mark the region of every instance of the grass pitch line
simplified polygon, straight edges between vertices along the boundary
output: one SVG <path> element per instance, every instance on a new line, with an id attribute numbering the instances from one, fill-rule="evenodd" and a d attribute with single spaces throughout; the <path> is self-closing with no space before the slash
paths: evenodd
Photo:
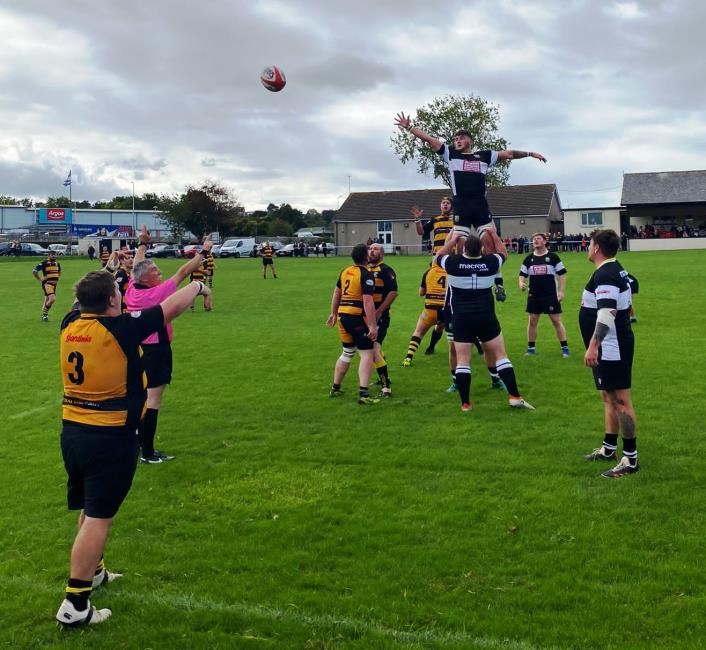
<path id="1" fill-rule="evenodd" d="M 54 405 L 46 405 L 24 411 L 8 416 L 7 419 L 10 420 L 20 419 L 43 411 L 49 408 L 54 408 Z"/>
<path id="2" fill-rule="evenodd" d="M 318 615 L 299 612 L 293 605 L 290 609 L 243 603 L 225 603 L 187 595 L 164 592 L 140 593 L 130 591 L 120 590 L 110 587 L 105 593 L 116 599 L 122 598 L 143 605 L 151 605 L 170 608 L 179 611 L 230 613 L 244 617 L 292 623 L 307 627 L 333 629 L 358 635 L 365 633 L 382 636 L 404 643 L 438 643 L 473 644 L 470 646 L 486 650 L 560 650 L 554 646 L 536 646 L 523 641 L 477 637 L 462 631 L 445 631 L 435 628 L 426 628 L 409 631 L 392 628 L 379 622 L 354 619 L 333 615 Z M 24 578 L 0 576 L 0 586 L 19 588 L 29 591 L 61 594 L 60 586 L 51 586 Z M 108 605 L 114 606 L 114 602 Z"/>

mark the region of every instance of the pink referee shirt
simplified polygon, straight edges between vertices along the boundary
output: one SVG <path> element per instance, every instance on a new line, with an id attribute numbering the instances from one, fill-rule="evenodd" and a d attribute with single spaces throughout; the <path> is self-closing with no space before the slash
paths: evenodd
<path id="1" fill-rule="evenodd" d="M 135 288 L 133 278 L 130 278 L 125 296 L 125 302 L 129 312 L 141 311 L 157 305 L 164 301 L 168 297 L 177 291 L 177 287 L 175 281 L 171 278 L 154 287 L 142 289 Z M 155 344 L 159 343 L 158 333 L 153 333 L 142 342 L 144 344 Z M 166 324 L 169 342 L 173 341 L 173 332 L 171 323 Z"/>

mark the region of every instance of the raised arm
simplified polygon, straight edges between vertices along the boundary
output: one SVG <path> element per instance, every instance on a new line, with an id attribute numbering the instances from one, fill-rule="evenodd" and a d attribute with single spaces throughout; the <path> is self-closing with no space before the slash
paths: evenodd
<path id="1" fill-rule="evenodd" d="M 204 239 L 202 251 L 194 256 L 191 260 L 182 266 L 171 278 L 177 286 L 187 277 L 201 266 L 213 244 L 210 239 L 210 235 Z"/>
<path id="2" fill-rule="evenodd" d="M 208 299 L 211 294 L 211 290 L 202 282 L 198 281 L 194 281 L 174 293 L 166 299 L 160 304 L 163 311 L 165 323 L 170 322 L 190 307 L 195 299 L 199 295 L 203 295 Z"/>
<path id="3" fill-rule="evenodd" d="M 510 150 L 498 151 L 498 159 L 503 160 L 510 160 L 519 159 L 523 158 L 530 157 L 537 159 L 545 163 L 547 162 L 546 158 L 542 154 L 535 152 L 528 151 Z"/>
<path id="4" fill-rule="evenodd" d="M 150 238 L 150 234 L 144 223 L 141 228 L 140 232 L 138 236 L 139 241 L 134 257 L 134 264 L 136 265 L 145 259 L 145 255 Z"/>
<path id="5" fill-rule="evenodd" d="M 419 207 L 415 205 L 410 210 L 414 220 L 416 231 L 419 236 L 424 236 L 424 228 L 421 219 L 423 215 L 423 211 Z"/>
<path id="6" fill-rule="evenodd" d="M 405 116 L 403 112 L 397 114 L 395 121 L 395 125 L 406 130 L 415 137 L 430 145 L 434 151 L 437 152 L 443 147 L 443 143 L 439 140 L 431 136 L 420 129 L 412 126 L 411 121 L 409 116 Z"/>

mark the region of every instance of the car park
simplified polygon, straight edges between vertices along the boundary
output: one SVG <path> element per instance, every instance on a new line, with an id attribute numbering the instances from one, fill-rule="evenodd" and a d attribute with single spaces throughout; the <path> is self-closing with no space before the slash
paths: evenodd
<path id="1" fill-rule="evenodd" d="M 227 239 L 222 245 L 220 251 L 220 258 L 231 257 L 237 257 L 235 258 L 253 256 L 256 248 L 256 242 L 254 238 Z"/>
<path id="2" fill-rule="evenodd" d="M 14 249 L 9 254 L 24 256 L 40 256 L 47 255 L 48 251 L 47 249 L 35 243 L 27 243 L 23 242 L 15 245 Z"/>
<path id="3" fill-rule="evenodd" d="M 282 257 L 289 256 L 293 256 L 294 252 L 295 244 L 287 244 L 275 252 L 277 256 Z"/>
<path id="4" fill-rule="evenodd" d="M 178 246 L 170 244 L 157 244 L 152 248 L 147 250 L 145 254 L 146 258 L 167 258 L 171 257 L 174 258 L 181 257 L 181 252 Z"/>

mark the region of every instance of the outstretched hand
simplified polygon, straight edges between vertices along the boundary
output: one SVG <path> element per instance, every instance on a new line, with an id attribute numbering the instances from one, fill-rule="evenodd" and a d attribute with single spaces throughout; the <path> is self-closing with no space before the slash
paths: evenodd
<path id="1" fill-rule="evenodd" d="M 415 220 L 418 220 L 422 218 L 423 214 L 423 210 L 419 208 L 419 207 L 415 205 L 410 210 L 410 212 Z"/>
<path id="2" fill-rule="evenodd" d="M 204 239 L 202 247 L 203 249 L 206 253 L 210 252 L 211 249 L 213 245 L 213 243 L 210 238 L 210 234 L 204 238 Z"/>
<path id="3" fill-rule="evenodd" d="M 409 130 L 411 126 L 411 120 L 409 116 L 405 116 L 405 115 L 402 111 L 396 115 L 395 121 L 395 125 L 406 130 Z"/>
<path id="4" fill-rule="evenodd" d="M 149 242 L 150 238 L 150 234 L 145 224 L 143 224 L 141 228 L 140 232 L 138 236 L 139 241 L 146 244 Z"/>
<path id="5" fill-rule="evenodd" d="M 546 163 L 547 159 L 541 154 L 537 152 L 531 152 L 530 155 L 534 158 L 539 160 L 544 163 Z"/>

